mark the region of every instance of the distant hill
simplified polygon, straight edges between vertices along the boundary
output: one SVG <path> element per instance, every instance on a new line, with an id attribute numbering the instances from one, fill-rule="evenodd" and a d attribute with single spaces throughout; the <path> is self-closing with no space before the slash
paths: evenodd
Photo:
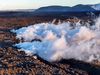
<path id="1" fill-rule="evenodd" d="M 85 5 L 79 4 L 77 5 L 72 7 L 66 6 L 52 6 L 42 7 L 34 11 L 34 14 L 40 16 L 49 16 L 47 15 L 52 16 L 56 16 L 54 15 L 59 16 L 68 16 L 66 17 L 71 16 L 77 16 L 75 15 L 80 16 L 82 15 L 85 16 L 91 15 L 91 11 L 92 12 L 96 14 L 99 14 L 100 13 L 99 6 L 100 4 L 96 5 Z M 89 13 L 90 13 L 90 14 L 89 15 Z"/>
<path id="2" fill-rule="evenodd" d="M 73 11 L 83 12 L 87 11 L 91 12 L 92 11 L 97 11 L 89 5 L 84 5 L 80 4 L 75 6 L 74 5 L 71 9 L 71 11 Z"/>
<path id="3" fill-rule="evenodd" d="M 79 17 L 86 16 L 86 17 L 91 16 L 91 14 L 93 15 L 97 15 L 97 17 L 100 13 L 100 4 L 89 5 L 85 5 L 79 4 L 77 5 L 72 7 L 66 6 L 51 6 L 43 7 L 36 9 L 27 9 L 23 10 L 25 9 L 20 10 L 16 10 L 14 11 L 15 10 L 11 11 L 13 10 L 9 11 L 0 11 L 0 17 L 27 17 L 38 16 L 42 16 L 40 17 L 44 16 L 57 17 L 61 16 L 59 17 L 74 17 L 72 16 Z"/>
<path id="4" fill-rule="evenodd" d="M 35 12 L 81 12 L 92 11 L 96 11 L 93 7 L 89 5 L 84 5 L 80 4 L 72 7 L 64 6 L 52 6 L 42 7 L 36 10 Z"/>
<path id="5" fill-rule="evenodd" d="M 50 12 L 54 11 L 55 12 L 66 11 L 70 9 L 70 7 L 62 6 L 48 6 L 46 7 L 42 7 L 36 10 L 36 12 Z"/>
<path id="6" fill-rule="evenodd" d="M 48 12 L 53 11 L 55 12 L 58 11 L 56 12 L 61 11 L 68 11 L 66 12 L 74 11 L 72 12 L 79 11 L 77 12 L 82 11 L 100 11 L 100 4 L 89 5 L 85 5 L 79 4 L 77 5 L 72 7 L 66 6 L 52 6 L 42 7 L 36 10 L 36 11 L 41 12 L 45 12 L 43 11 Z"/>

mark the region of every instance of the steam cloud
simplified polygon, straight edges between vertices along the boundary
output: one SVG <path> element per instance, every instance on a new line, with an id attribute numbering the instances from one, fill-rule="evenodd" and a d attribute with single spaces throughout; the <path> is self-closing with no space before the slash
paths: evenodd
<path id="1" fill-rule="evenodd" d="M 16 46 L 22 50 L 29 54 L 36 54 L 38 55 L 45 60 L 49 61 L 50 62 L 58 61 L 62 59 L 74 59 L 83 61 L 87 62 L 91 62 L 95 60 L 100 61 L 100 18 L 99 18 L 95 20 L 97 21 L 96 22 L 94 26 L 89 25 L 88 27 L 84 26 L 80 26 L 82 25 L 78 22 L 73 29 L 69 22 L 59 23 L 61 24 L 56 25 L 52 23 L 43 23 L 37 24 L 30 26 L 21 28 L 17 30 L 13 30 L 14 33 L 16 33 L 16 38 L 21 39 L 19 40 L 23 39 L 24 41 L 25 42 L 21 42 L 15 45 Z M 42 41 L 36 41 L 33 39 L 38 39 Z"/>

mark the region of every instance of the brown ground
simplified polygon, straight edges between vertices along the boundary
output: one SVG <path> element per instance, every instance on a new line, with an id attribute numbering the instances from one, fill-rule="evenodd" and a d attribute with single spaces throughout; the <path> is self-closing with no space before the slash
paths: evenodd
<path id="1" fill-rule="evenodd" d="M 86 63 L 79 61 L 71 59 L 69 60 L 63 60 L 59 62 L 51 63 L 50 63 L 44 60 L 37 56 L 37 59 L 35 55 L 31 56 L 27 55 L 24 51 L 20 51 L 20 50 L 14 47 L 13 48 L 13 44 L 18 43 L 16 42 L 20 41 L 15 38 L 15 34 L 11 33 L 10 30 L 10 29 L 20 27 L 24 25 L 28 25 L 27 24 L 28 22 L 24 18 L 24 22 L 25 20 L 26 24 L 23 23 L 23 22 L 23 19 L 21 20 L 19 21 L 18 19 L 14 21 L 9 20 L 9 19 L 4 21 L 4 19 L 1 19 L 0 22 L 0 47 L 1 45 L 0 52 L 0 75 L 100 75 L 100 68 L 99 64 L 97 64 L 93 63 L 96 65 Z M 17 22 L 20 23 L 21 21 L 22 24 L 19 25 L 15 24 L 17 25 L 10 24 L 10 22 L 13 23 Z M 30 23 L 32 23 L 31 21 Z M 7 24 L 8 22 L 8 26 Z"/>

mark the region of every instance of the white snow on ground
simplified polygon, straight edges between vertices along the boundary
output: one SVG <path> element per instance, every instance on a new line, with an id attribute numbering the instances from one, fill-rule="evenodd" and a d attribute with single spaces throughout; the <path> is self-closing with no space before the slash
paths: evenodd
<path id="1" fill-rule="evenodd" d="M 100 61 L 100 19 L 99 17 L 96 21 L 95 26 L 87 28 L 88 27 L 82 26 L 80 25 L 82 24 L 76 23 L 76 26 L 73 30 L 69 22 L 62 23 L 57 25 L 50 23 L 43 23 L 37 24 L 30 26 L 21 28 L 17 30 L 13 30 L 14 33 L 16 33 L 16 38 L 25 40 L 23 41 L 25 42 L 21 42 L 15 45 L 16 46 L 22 50 L 29 54 L 36 54 L 38 55 L 45 60 L 49 61 L 50 62 L 58 61 L 62 59 L 74 59 L 83 61 L 87 62 L 91 62 L 95 60 L 96 60 Z M 32 40 L 37 39 L 42 40 L 40 41 L 34 41 Z M 94 28 L 96 29 L 91 29 Z"/>

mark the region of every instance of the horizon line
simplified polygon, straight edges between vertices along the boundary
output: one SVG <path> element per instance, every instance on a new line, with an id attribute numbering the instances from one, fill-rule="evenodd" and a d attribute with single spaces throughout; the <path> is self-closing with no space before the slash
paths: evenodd
<path id="1" fill-rule="evenodd" d="M 31 10 L 35 10 L 43 7 L 56 6 L 69 7 L 73 7 L 77 5 L 97 5 L 95 4 L 78 4 L 71 6 L 59 5 L 51 5 L 41 6 L 37 8 L 21 8 L 9 9 L 0 9 L 0 11 L 18 11 Z M 100 3 L 96 3 L 99 4 L 100 4 Z"/>

